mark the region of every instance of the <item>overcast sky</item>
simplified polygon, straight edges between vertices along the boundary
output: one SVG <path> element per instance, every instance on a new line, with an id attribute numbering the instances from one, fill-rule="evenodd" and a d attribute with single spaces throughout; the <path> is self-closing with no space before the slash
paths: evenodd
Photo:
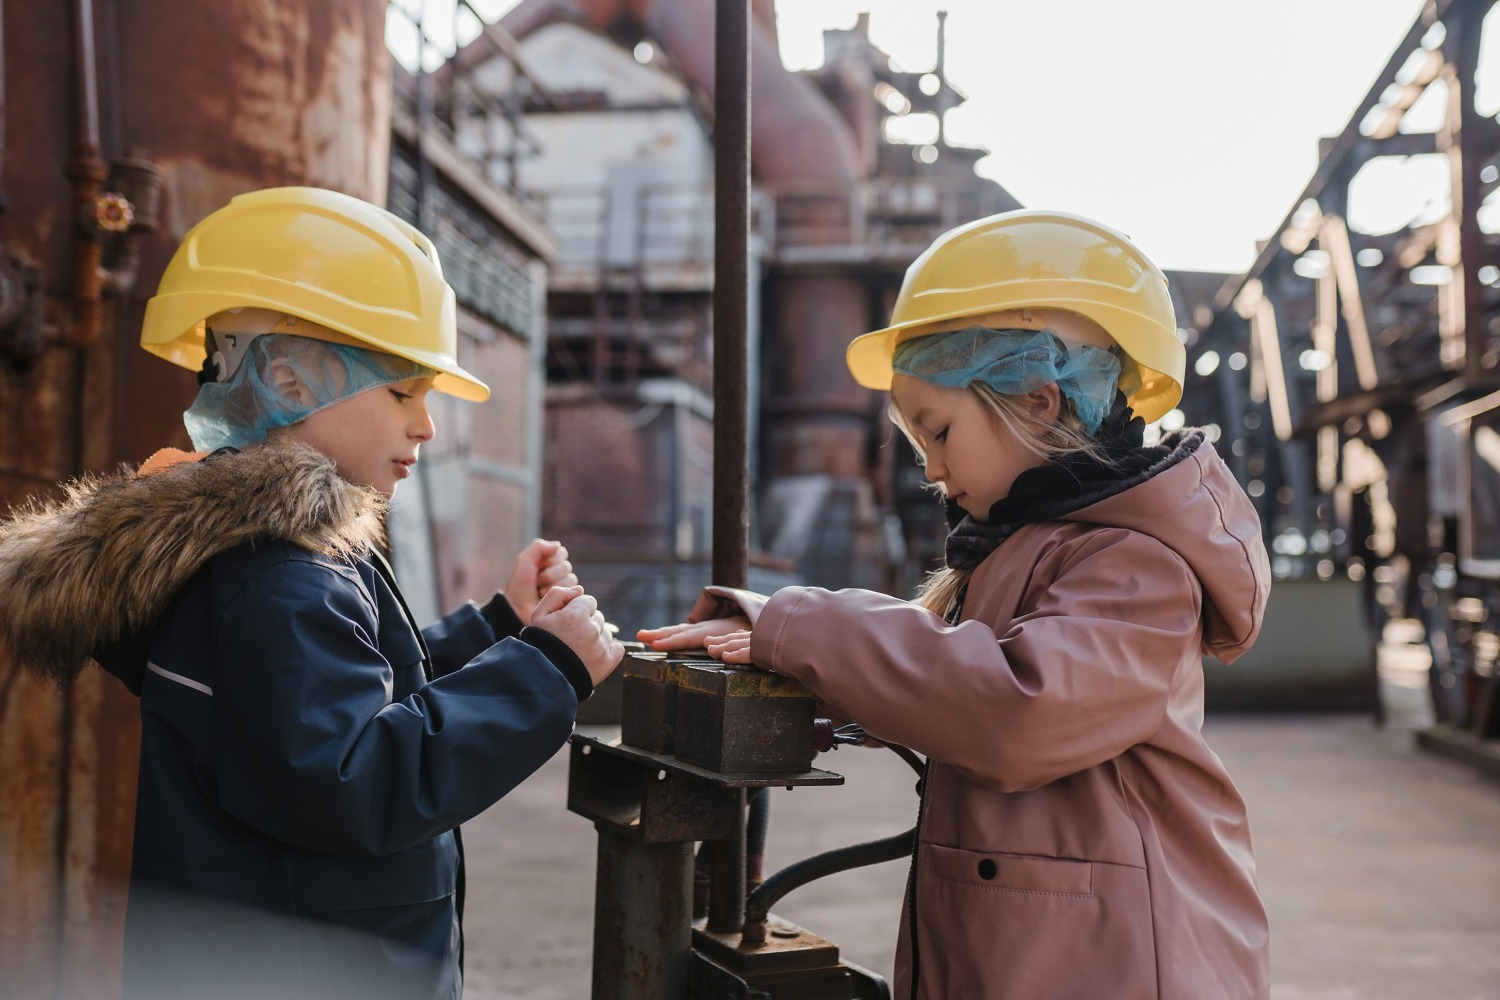
<path id="1" fill-rule="evenodd" d="M 823 28 L 851 28 L 859 11 L 871 12 L 871 39 L 905 70 L 925 70 L 935 65 L 938 9 L 946 9 L 948 78 L 970 99 L 946 117 L 948 141 L 990 149 L 979 168 L 1027 205 L 1077 212 L 1122 229 L 1165 268 L 1242 271 L 1255 259 L 1255 241 L 1269 236 L 1289 212 L 1316 168 L 1318 138 L 1339 135 L 1423 6 L 1423 0 L 1044 0 L 777 0 L 783 61 L 794 70 L 821 64 Z M 1447 191 L 1444 165 L 1431 156 L 1422 162 L 1387 161 L 1358 181 L 1350 216 L 1358 229 L 1362 211 L 1369 231 L 1392 230 L 1425 211 L 1441 210 Z M 1500 7 L 1488 19 L 1479 80 L 1481 109 L 1492 115 L 1500 104 Z M 1441 93 L 1408 115 L 1410 126 L 1434 127 Z M 517 0 L 475 0 L 486 19 L 508 10 Z M 933 123 L 905 122 L 906 137 L 921 142 Z M 428 14 L 428 25 L 452 24 L 452 15 Z M 426 0 L 428 6 L 452 9 L 453 0 Z"/>

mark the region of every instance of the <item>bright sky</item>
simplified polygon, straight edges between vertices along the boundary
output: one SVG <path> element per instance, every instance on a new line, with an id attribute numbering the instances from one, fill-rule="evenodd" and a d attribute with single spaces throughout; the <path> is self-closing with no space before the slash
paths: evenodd
<path id="1" fill-rule="evenodd" d="M 978 167 L 1029 207 L 1049 207 L 1090 216 L 1125 231 L 1164 268 L 1243 271 L 1256 257 L 1255 241 L 1269 236 L 1287 214 L 1317 167 L 1317 139 L 1339 134 L 1420 11 L 1424 0 L 1152 0 L 1148 3 L 1089 0 L 777 0 L 783 61 L 794 70 L 822 63 L 822 29 L 852 27 L 859 12 L 869 10 L 871 39 L 905 70 L 929 70 L 936 61 L 936 10 L 947 9 L 947 76 L 970 100 L 946 117 L 948 141 L 992 150 Z M 1429 182 L 1447 183 L 1440 163 L 1390 163 L 1379 186 L 1369 180 L 1358 199 L 1369 213 L 1384 209 L 1382 231 L 1404 223 L 1446 195 Z M 1500 104 L 1500 72 L 1480 72 L 1480 108 Z M 1497 20 L 1492 14 L 1480 65 L 1495 64 Z M 513 7 L 517 0 L 475 2 L 487 19 Z M 1407 116 L 1434 127 L 1435 100 Z M 920 141 L 933 122 L 906 122 L 907 138 Z M 453 18 L 429 15 L 429 31 Z M 451 11 L 452 0 L 426 0 Z"/>
<path id="2" fill-rule="evenodd" d="M 948 0 L 944 3 L 903 0 L 782 0 L 777 6 L 784 62 L 793 69 L 822 63 L 821 28 L 852 26 L 859 10 L 871 11 L 871 39 L 908 71 L 931 68 L 936 58 L 936 9 L 947 9 L 947 73 L 969 101 L 946 117 L 949 141 L 991 149 L 978 168 L 1027 205 L 1078 212 L 1123 230 L 1164 268 L 1242 271 L 1254 261 L 1256 240 L 1268 237 L 1291 209 L 1317 166 L 1317 139 L 1339 134 L 1420 11 L 1422 0 L 1153 0 L 1144 4 L 1111 0 Z"/>

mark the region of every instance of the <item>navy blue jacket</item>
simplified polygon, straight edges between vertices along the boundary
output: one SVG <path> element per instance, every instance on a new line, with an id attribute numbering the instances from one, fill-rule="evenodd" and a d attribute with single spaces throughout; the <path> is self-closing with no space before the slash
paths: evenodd
<path id="1" fill-rule="evenodd" d="M 461 993 L 462 861 L 456 827 L 496 802 L 552 756 L 568 740 L 579 700 L 591 691 L 587 673 L 572 652 L 551 634 L 521 625 L 500 596 L 483 610 L 469 603 L 422 633 L 416 630 L 382 559 L 338 560 L 283 541 L 257 541 L 215 555 L 184 586 L 147 639 L 123 644 L 97 658 L 142 698 L 141 762 L 127 935 L 126 996 L 453 998 Z"/>

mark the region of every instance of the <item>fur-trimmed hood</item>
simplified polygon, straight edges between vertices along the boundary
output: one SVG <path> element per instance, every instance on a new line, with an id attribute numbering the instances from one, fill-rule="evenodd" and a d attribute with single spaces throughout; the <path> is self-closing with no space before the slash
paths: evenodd
<path id="1" fill-rule="evenodd" d="M 147 476 L 126 468 L 114 476 L 89 476 L 64 484 L 61 500 L 33 501 L 0 522 L 0 642 L 22 666 L 65 685 L 94 657 L 146 632 L 190 578 L 210 559 L 236 546 L 258 539 L 284 540 L 333 558 L 352 558 L 382 542 L 386 499 L 373 490 L 342 480 L 329 458 L 306 446 L 285 440 L 237 453 L 217 453 L 202 461 L 180 463 Z"/>

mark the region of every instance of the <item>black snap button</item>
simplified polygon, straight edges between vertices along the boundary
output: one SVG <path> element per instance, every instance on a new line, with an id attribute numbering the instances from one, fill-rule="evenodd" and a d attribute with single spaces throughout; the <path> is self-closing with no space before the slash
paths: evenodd
<path id="1" fill-rule="evenodd" d="M 978 865 L 978 873 L 981 878 L 985 880 L 990 880 L 994 878 L 998 870 L 996 863 L 990 859 L 982 859 Z"/>

